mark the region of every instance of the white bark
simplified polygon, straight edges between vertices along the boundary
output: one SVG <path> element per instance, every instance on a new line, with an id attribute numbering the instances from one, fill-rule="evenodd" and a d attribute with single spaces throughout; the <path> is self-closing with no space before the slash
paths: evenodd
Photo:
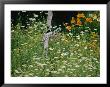
<path id="1" fill-rule="evenodd" d="M 51 23 L 53 15 L 52 11 L 48 11 L 47 22 L 47 26 L 50 28 L 48 29 L 52 28 L 52 24 Z"/>
<path id="2" fill-rule="evenodd" d="M 46 56 L 47 57 L 48 50 L 48 46 L 49 38 L 52 34 L 52 32 L 47 32 L 49 33 L 44 33 L 43 39 L 44 43 L 44 53 Z M 47 25 L 49 29 L 47 30 L 51 30 L 52 26 L 51 22 L 52 20 L 53 15 L 52 11 L 48 11 L 47 21 Z"/>
<path id="3" fill-rule="evenodd" d="M 46 58 L 48 57 L 47 53 L 48 55 L 48 50 L 49 44 L 48 46 L 49 38 L 53 37 L 51 36 L 55 36 L 55 34 L 56 34 L 62 29 L 59 28 L 53 31 L 51 31 L 52 26 L 51 21 L 52 23 L 53 12 L 52 11 L 48 11 L 47 22 L 48 30 L 50 30 L 50 32 L 46 33 L 45 32 L 43 37 L 44 47 L 44 54 Z"/>
<path id="4" fill-rule="evenodd" d="M 47 32 L 49 33 L 45 33 L 43 37 L 44 45 L 44 49 L 48 48 L 48 43 L 50 36 L 51 38 L 52 32 Z"/>

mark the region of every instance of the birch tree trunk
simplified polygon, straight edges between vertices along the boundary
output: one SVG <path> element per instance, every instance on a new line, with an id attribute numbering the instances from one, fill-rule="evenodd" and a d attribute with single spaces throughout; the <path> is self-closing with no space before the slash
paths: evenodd
<path id="1" fill-rule="evenodd" d="M 50 31 L 52 27 L 51 21 L 52 21 L 53 14 L 52 11 L 48 11 L 47 24 L 47 25 L 49 29 Z"/>
<path id="2" fill-rule="evenodd" d="M 49 38 L 52 34 L 51 27 L 52 29 L 52 24 L 51 23 L 53 14 L 52 11 L 48 11 L 47 22 L 47 27 L 50 28 L 46 31 L 50 30 L 50 32 L 46 33 L 45 32 L 43 37 L 44 45 L 44 54 L 47 59 L 48 55 L 47 57 L 48 51 L 48 46 Z"/>

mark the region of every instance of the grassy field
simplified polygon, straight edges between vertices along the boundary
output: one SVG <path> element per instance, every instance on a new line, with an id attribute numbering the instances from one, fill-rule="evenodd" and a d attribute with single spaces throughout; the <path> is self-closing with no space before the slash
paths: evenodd
<path id="1" fill-rule="evenodd" d="M 99 77 L 100 75 L 100 26 L 100 19 L 99 12 L 85 12 L 85 14 L 81 13 L 77 15 L 77 18 L 72 17 L 71 22 L 71 26 L 69 25 L 64 24 L 65 27 L 58 26 L 60 27 L 53 26 L 54 30 L 58 28 L 59 28 L 63 31 L 54 36 L 49 39 L 49 45 L 47 58 L 46 58 L 44 50 L 44 44 L 42 40 L 43 38 L 44 33 L 48 30 L 47 28 L 46 19 L 40 20 L 36 21 L 38 15 L 33 18 L 30 18 L 30 21 L 28 25 L 27 23 L 27 29 L 25 29 L 25 27 L 21 25 L 20 21 L 19 20 L 17 25 L 15 25 L 11 24 L 11 72 L 11 76 L 14 77 Z"/>
<path id="2" fill-rule="evenodd" d="M 66 33 L 62 32 L 51 38 L 50 37 L 49 43 L 48 54 L 48 58 L 45 58 L 44 53 L 43 43 L 42 40 L 43 36 L 43 32 L 40 31 L 42 30 L 46 30 L 46 26 L 45 22 L 36 22 L 32 24 L 34 25 L 29 26 L 28 29 L 20 29 L 20 24 L 15 25 L 17 26 L 12 26 L 11 33 L 11 76 L 16 77 L 96 77 L 100 76 L 100 45 L 100 36 L 96 33 L 92 32 L 88 33 L 88 30 L 82 31 L 81 30 L 80 34 L 74 35 L 71 33 L 70 32 Z"/>

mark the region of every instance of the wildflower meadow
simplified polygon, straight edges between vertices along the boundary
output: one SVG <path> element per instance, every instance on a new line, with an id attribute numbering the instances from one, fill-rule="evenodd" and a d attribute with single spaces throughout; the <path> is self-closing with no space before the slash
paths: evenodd
<path id="1" fill-rule="evenodd" d="M 11 66 L 11 76 L 14 77 L 99 77 L 100 75 L 100 12 L 98 11 L 75 11 L 76 15 L 70 16 L 68 20 L 66 21 L 61 21 L 58 25 L 57 22 L 61 20 L 59 19 L 56 21 L 56 18 L 54 18 L 54 13 L 53 16 L 54 22 L 52 22 L 53 24 L 51 29 L 54 31 L 54 29 L 57 33 L 49 38 L 47 52 L 47 58 L 45 55 L 43 36 L 46 31 L 48 31 L 47 22 L 47 11 L 40 11 L 36 12 L 31 11 L 15 11 L 16 12 L 17 12 L 18 16 L 14 15 L 11 15 Z M 26 18 L 26 20 L 21 18 L 20 12 L 25 14 L 24 18 Z M 26 26 L 22 25 L 24 20 L 27 22 L 25 22 Z M 13 23 L 13 17 L 16 16 L 16 19 Z M 29 14 L 33 14 L 30 18 Z M 15 12 L 13 11 L 11 13 Z"/>

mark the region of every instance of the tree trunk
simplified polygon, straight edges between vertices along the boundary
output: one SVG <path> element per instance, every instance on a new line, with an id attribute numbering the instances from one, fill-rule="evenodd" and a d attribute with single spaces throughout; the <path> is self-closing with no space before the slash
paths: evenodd
<path id="1" fill-rule="evenodd" d="M 52 24 L 51 23 L 53 14 L 52 11 L 48 11 L 47 22 L 47 24 L 48 30 L 46 31 L 50 30 L 50 32 L 44 33 L 43 39 L 44 43 L 44 54 L 46 58 L 48 57 L 47 53 L 48 55 L 48 46 L 49 38 L 52 34 L 51 30 L 52 26 Z"/>
<path id="2" fill-rule="evenodd" d="M 49 29 L 47 30 L 51 30 L 52 26 L 51 21 L 52 21 L 53 13 L 52 11 L 48 11 L 47 24 L 47 25 Z"/>

